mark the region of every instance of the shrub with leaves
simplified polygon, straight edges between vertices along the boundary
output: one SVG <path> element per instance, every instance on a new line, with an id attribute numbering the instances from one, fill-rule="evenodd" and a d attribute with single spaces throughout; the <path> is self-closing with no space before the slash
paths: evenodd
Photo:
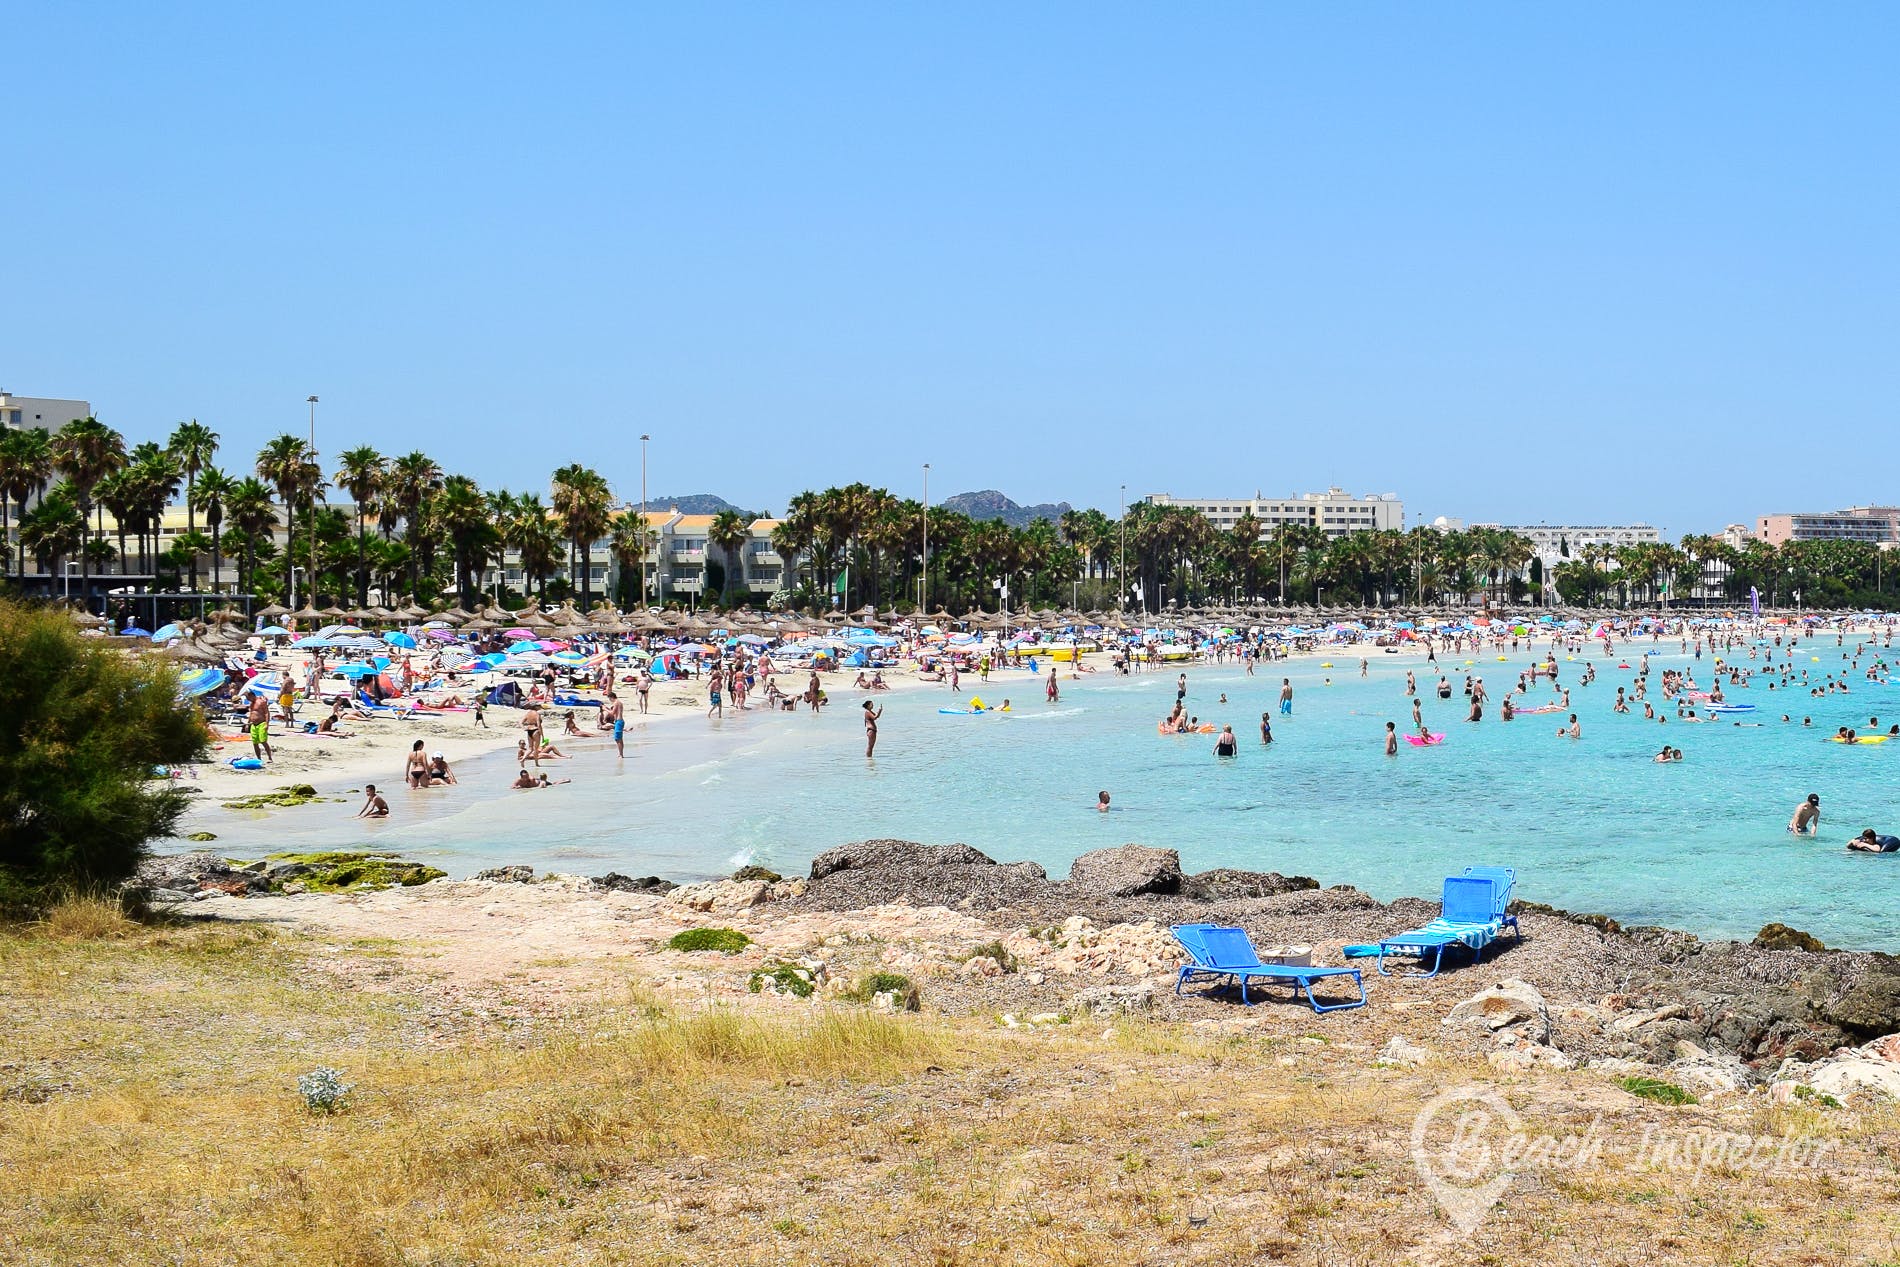
<path id="1" fill-rule="evenodd" d="M 800 998 L 810 998 L 816 989 L 811 972 L 794 964 L 780 962 L 769 965 L 751 974 L 748 983 L 749 990 L 754 993 L 763 993 L 769 981 L 776 993 L 788 993 Z"/>
<path id="2" fill-rule="evenodd" d="M 310 1112 L 318 1114 L 334 1114 L 342 1108 L 354 1085 L 344 1081 L 341 1071 L 328 1067 L 320 1067 L 298 1077 L 297 1088 Z"/>
<path id="3" fill-rule="evenodd" d="M 741 931 L 725 928 L 697 928 L 684 930 L 674 935 L 666 944 L 667 949 L 686 952 L 715 951 L 727 954 L 735 954 L 752 944 L 752 939 Z"/>
<path id="4" fill-rule="evenodd" d="M 53 609 L 0 600 L 0 905 L 39 906 L 60 889 L 103 889 L 128 879 L 145 856 L 149 840 L 172 835 L 189 799 L 173 780 L 152 778 L 154 768 L 193 761 L 204 756 L 209 735 L 197 713 L 180 699 L 176 664 L 152 656 L 131 654 L 79 636 L 67 615 Z"/>
<path id="5" fill-rule="evenodd" d="M 977 946 L 967 955 L 963 956 L 963 962 L 980 957 L 987 957 L 995 961 L 1004 973 L 1013 973 L 1018 971 L 1020 965 L 1015 955 L 1010 952 L 999 939 Z"/>
<path id="6" fill-rule="evenodd" d="M 1668 1105 L 1679 1105 L 1696 1103 L 1696 1097 L 1690 1092 L 1675 1084 L 1645 1076 L 1633 1075 L 1622 1079 L 1619 1084 L 1630 1094 Z"/>
<path id="7" fill-rule="evenodd" d="M 901 1011 L 918 1011 L 921 1005 L 921 993 L 908 976 L 892 972 L 879 971 L 868 973 L 859 979 L 845 997 L 861 1003 L 872 1003 L 879 994 L 893 994 L 895 1009 Z"/>

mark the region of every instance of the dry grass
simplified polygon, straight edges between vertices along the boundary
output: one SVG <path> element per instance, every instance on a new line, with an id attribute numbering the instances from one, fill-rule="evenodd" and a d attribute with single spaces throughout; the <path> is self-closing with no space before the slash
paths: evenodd
<path id="1" fill-rule="evenodd" d="M 972 1264 L 1505 1262 L 1533 1251 L 1540 1261 L 1609 1264 L 1661 1261 L 1863 1264 L 1900 1255 L 1890 1191 L 1897 1135 L 1889 1118 L 1753 1104 L 1738 1115 L 1642 1102 L 1592 1074 L 1500 1082 L 1532 1127 L 1564 1133 L 1600 1116 L 1609 1137 L 1632 1145 L 1646 1129 L 1697 1123 L 1751 1131 L 1821 1130 L 1851 1149 L 1855 1164 L 1823 1175 L 1767 1177 L 1718 1168 L 1699 1178 L 1626 1166 L 1523 1176 L 1471 1242 L 1448 1233 L 1410 1159 L 1408 1131 L 1421 1103 L 1464 1078 L 1452 1070 L 1372 1069 L 1369 1055 L 1321 1042 L 1220 1038 L 1182 1027 L 1123 1022 L 1005 1033 L 984 1025 L 783 1003 L 671 1013 L 634 989 L 547 1033 L 443 1032 L 422 999 L 337 989 L 312 963 L 381 949 L 312 945 L 245 930 L 118 928 L 102 941 L 48 926 L 0 938 L 0 974 L 10 996 L 0 1056 L 0 1263 L 185 1262 L 364 1265 L 509 1263 Z M 333 1064 L 359 1087 L 342 1115 L 312 1117 L 293 1093 L 297 1073 Z"/>
<path id="2" fill-rule="evenodd" d="M 139 933 L 142 927 L 127 915 L 122 904 L 117 899 L 89 893 L 65 894 L 28 929 L 31 935 L 64 940 L 93 940 L 122 939 Z"/>

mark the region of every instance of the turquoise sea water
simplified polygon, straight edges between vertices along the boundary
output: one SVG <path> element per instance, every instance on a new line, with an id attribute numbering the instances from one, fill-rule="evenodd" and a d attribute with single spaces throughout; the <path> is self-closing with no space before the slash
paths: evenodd
<path id="1" fill-rule="evenodd" d="M 1584 730 L 1580 742 L 1556 737 L 1563 713 L 1497 721 L 1496 701 L 1532 656 L 1445 658 L 1455 696 L 1441 703 L 1420 660 L 1374 655 L 1364 680 L 1353 652 L 1262 667 L 1252 679 L 1236 668 L 1189 668 L 1188 710 L 1240 734 L 1238 759 L 1214 759 L 1212 735 L 1159 738 L 1154 726 L 1174 702 L 1175 670 L 1122 678 L 1105 671 L 1062 682 L 1062 701 L 1051 707 L 1025 671 L 973 688 L 992 703 L 1012 697 L 1014 715 L 942 716 L 936 709 L 958 701 L 942 689 L 887 695 L 877 758 L 864 760 L 858 692 L 837 688 L 825 715 L 753 712 L 715 722 L 681 719 L 631 730 L 626 763 L 594 750 L 553 768 L 576 782 L 555 790 L 510 794 L 506 757 L 461 764 L 462 789 L 395 793 L 390 823 L 351 823 L 352 806 L 318 805 L 260 818 L 210 810 L 198 816 L 230 854 L 375 842 L 460 874 L 508 860 L 568 871 L 703 877 L 751 861 L 794 875 L 821 849 L 868 836 L 968 842 L 1003 860 L 1034 859 L 1059 878 L 1077 853 L 1130 840 L 1177 848 L 1189 870 L 1228 866 L 1314 876 L 1323 884 L 1352 883 L 1379 897 L 1437 893 L 1442 877 L 1476 861 L 1517 865 L 1521 898 L 1714 936 L 1749 936 L 1772 919 L 1805 929 L 1832 945 L 1900 949 L 1892 896 L 1900 890 L 1900 856 L 1849 855 L 1841 846 L 1865 825 L 1900 835 L 1900 742 L 1854 748 L 1823 742 L 1839 726 L 1900 721 L 1900 689 L 1865 681 L 1828 638 L 1801 645 L 1797 668 L 1848 677 L 1852 693 L 1811 700 L 1805 689 L 1728 688 L 1733 702 L 1756 703 L 1762 728 L 1651 722 L 1610 712 L 1616 686 L 1635 677 L 1599 655 L 1560 665 Z M 1448 733 L 1444 745 L 1383 755 L 1384 721 L 1409 729 L 1405 668 L 1417 669 L 1429 728 Z M 1795 804 L 1812 791 L 1824 799 L 1821 837 L 1797 840 L 1784 830 Z M 1493 693 L 1484 723 L 1465 723 L 1464 672 L 1482 674 Z M 1652 653 L 1652 700 L 1660 704 L 1660 667 L 1690 664 L 1706 690 L 1712 661 Z M 1275 703 L 1282 675 L 1296 687 L 1294 715 L 1282 718 Z M 1650 760 L 1665 741 L 1686 750 L 1684 763 L 1658 766 Z M 1260 713 L 1272 711 L 1275 743 L 1264 749 L 1257 738 Z M 1597 682 L 1578 686 L 1585 659 L 1596 661 Z M 1112 792 L 1114 812 L 1094 812 L 1100 789 Z"/>

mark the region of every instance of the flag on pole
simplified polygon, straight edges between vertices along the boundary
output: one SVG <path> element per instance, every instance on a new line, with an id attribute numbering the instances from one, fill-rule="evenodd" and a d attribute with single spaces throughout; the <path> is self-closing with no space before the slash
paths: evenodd
<path id="1" fill-rule="evenodd" d="M 1758 587 L 1751 586 L 1750 594 L 1751 604 L 1751 612 L 1753 616 L 1758 619 L 1760 615 L 1760 597 Z"/>

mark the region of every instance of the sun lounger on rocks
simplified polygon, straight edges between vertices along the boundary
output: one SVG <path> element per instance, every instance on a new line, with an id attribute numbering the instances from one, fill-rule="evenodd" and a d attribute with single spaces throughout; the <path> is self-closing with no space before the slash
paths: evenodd
<path id="1" fill-rule="evenodd" d="M 1262 963 L 1244 928 L 1204 924 L 1184 924 L 1170 929 L 1192 961 L 1179 969 L 1175 992 L 1179 994 L 1184 983 L 1208 976 L 1223 982 L 1225 989 L 1238 984 L 1243 1004 L 1252 1005 L 1247 986 L 1250 979 L 1292 984 L 1317 1013 L 1365 1006 L 1366 999 L 1360 970 L 1354 968 Z M 1343 1002 L 1321 1003 L 1312 991 L 1313 982 L 1338 977 L 1350 977 L 1359 997 Z"/>
<path id="2" fill-rule="evenodd" d="M 1386 955 L 1414 956 L 1422 967 L 1429 961 L 1428 970 L 1404 972 L 1397 975 L 1425 978 L 1435 976 L 1444 965 L 1445 952 L 1458 947 L 1472 951 L 1474 963 L 1482 959 L 1484 951 L 1499 939 L 1507 925 L 1521 941 L 1516 918 L 1504 913 L 1509 891 L 1508 882 L 1496 874 L 1468 874 L 1445 879 L 1440 917 L 1421 928 L 1380 940 L 1378 969 L 1382 975 L 1395 975 L 1386 967 Z M 1483 869 L 1492 873 L 1509 869 Z"/>

